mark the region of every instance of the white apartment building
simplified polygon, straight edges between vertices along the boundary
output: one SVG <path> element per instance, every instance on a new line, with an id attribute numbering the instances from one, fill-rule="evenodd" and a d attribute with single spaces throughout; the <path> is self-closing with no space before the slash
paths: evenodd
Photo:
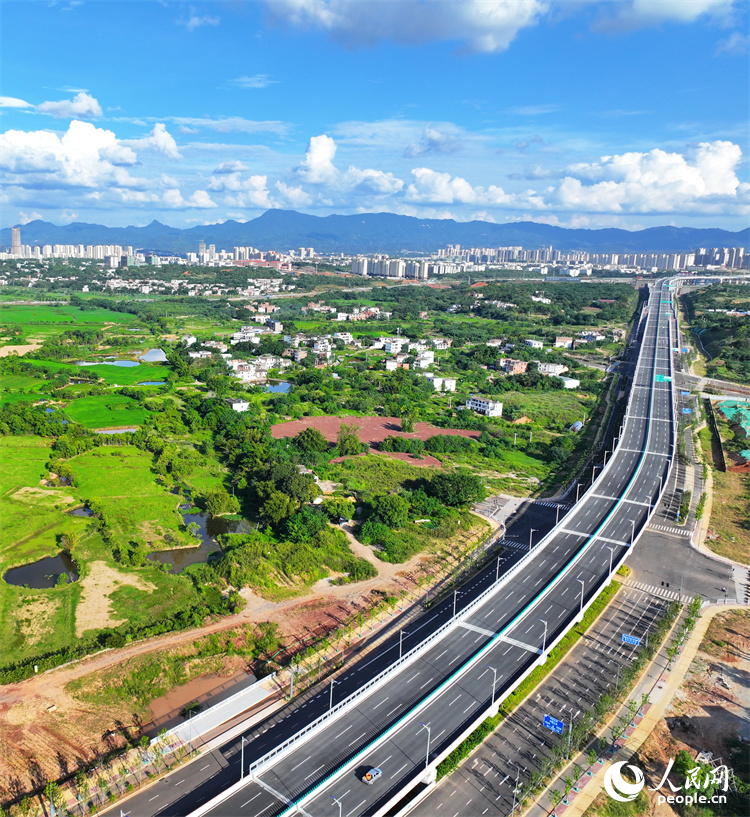
<path id="1" fill-rule="evenodd" d="M 388 353 L 395 354 L 399 353 L 403 350 L 404 346 L 408 346 L 409 341 L 405 338 L 389 338 L 385 340 L 383 349 Z"/>
<path id="2" fill-rule="evenodd" d="M 543 349 L 543 341 L 529 338 L 524 340 L 524 344 L 534 349 Z"/>
<path id="3" fill-rule="evenodd" d="M 490 417 L 501 417 L 502 413 L 503 403 L 498 401 L 494 401 L 487 398 L 471 395 L 466 403 L 466 408 L 473 410 Z"/>
<path id="4" fill-rule="evenodd" d="M 440 377 L 428 372 L 423 375 L 432 384 L 435 391 L 442 392 L 455 392 L 457 383 L 457 380 L 453 378 L 448 378 Z"/>
<path id="5" fill-rule="evenodd" d="M 568 370 L 568 367 L 562 364 L 553 363 L 539 362 L 538 365 L 538 373 L 546 375 L 559 375 Z"/>
<path id="6" fill-rule="evenodd" d="M 564 389 L 574 389 L 580 387 L 580 380 L 573 378 L 558 376 L 558 378 L 562 381 Z"/>

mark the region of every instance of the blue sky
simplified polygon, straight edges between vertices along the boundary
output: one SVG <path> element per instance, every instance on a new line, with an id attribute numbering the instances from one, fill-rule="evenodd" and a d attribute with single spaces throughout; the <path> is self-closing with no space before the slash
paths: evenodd
<path id="1" fill-rule="evenodd" d="M 748 226 L 749 14 L 746 0 L 223 0 L 213 2 L 89 0 L 3 0 L 0 161 L 3 177 L 2 226 L 41 218 L 58 223 L 86 221 L 110 225 L 145 224 L 155 218 L 173 226 L 252 219 L 273 206 L 318 214 L 386 211 L 428 217 L 506 221 L 530 220 L 575 227 L 712 226 L 735 230 Z"/>

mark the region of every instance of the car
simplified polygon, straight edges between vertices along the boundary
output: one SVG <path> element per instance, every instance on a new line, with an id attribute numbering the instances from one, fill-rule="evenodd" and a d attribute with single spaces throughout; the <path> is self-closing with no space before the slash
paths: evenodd
<path id="1" fill-rule="evenodd" d="M 367 784 L 371 785 L 377 781 L 382 775 L 382 770 L 376 767 L 371 767 L 362 777 L 362 781 Z"/>

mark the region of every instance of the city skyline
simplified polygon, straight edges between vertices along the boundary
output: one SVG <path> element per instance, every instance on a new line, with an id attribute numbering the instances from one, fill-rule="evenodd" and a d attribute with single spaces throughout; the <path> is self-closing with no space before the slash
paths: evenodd
<path id="1" fill-rule="evenodd" d="M 52 222 L 93 221 L 114 226 L 145 225 L 155 218 L 180 227 L 250 219 L 275 206 L 314 214 L 388 212 L 431 218 L 504 222 L 528 220 L 568 227 L 619 227 L 631 230 L 665 224 L 738 230 L 748 226 L 747 6 L 731 0 L 586 2 L 559 0 L 365 3 L 354 0 L 271 0 L 251 3 L 193 2 L 11 2 L 4 3 L 3 175 L 2 227 L 41 218 Z"/>

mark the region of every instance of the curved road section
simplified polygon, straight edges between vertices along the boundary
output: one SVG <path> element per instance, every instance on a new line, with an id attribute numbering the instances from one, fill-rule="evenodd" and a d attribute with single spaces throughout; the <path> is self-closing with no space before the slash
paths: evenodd
<path id="1" fill-rule="evenodd" d="M 192 793 L 158 813 L 164 817 L 189 814 L 193 817 L 272 817 L 295 814 L 326 817 L 377 817 L 389 811 L 416 784 L 433 780 L 435 767 L 538 664 L 576 621 L 626 557 L 653 513 L 672 466 L 676 447 L 671 355 L 676 344 L 676 314 L 669 280 L 652 287 L 639 324 L 639 353 L 623 424 L 613 456 L 581 499 L 531 551 L 511 563 L 487 569 L 460 593 L 410 625 L 408 636 L 397 640 L 375 658 L 359 661 L 343 679 L 244 745 L 244 778 L 240 780 L 238 745 L 223 747 L 227 765 L 212 780 L 194 783 Z M 372 766 L 382 770 L 382 776 L 371 786 L 361 780 Z M 214 795 L 220 782 L 224 789 L 198 808 L 201 791 Z"/>

